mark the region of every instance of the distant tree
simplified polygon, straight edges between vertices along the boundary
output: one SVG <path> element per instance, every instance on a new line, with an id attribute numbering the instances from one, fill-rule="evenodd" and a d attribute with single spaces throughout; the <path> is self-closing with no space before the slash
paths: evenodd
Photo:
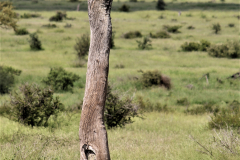
<path id="1" fill-rule="evenodd" d="M 164 0 L 158 0 L 157 5 L 156 6 L 157 10 L 165 10 L 165 8 L 166 4 L 165 4 Z"/>
<path id="2" fill-rule="evenodd" d="M 15 30 L 16 30 L 17 24 L 17 14 L 13 11 L 13 7 L 11 2 L 0 2 L 0 27 L 5 28 L 9 28 L 9 27 L 14 29 Z"/>

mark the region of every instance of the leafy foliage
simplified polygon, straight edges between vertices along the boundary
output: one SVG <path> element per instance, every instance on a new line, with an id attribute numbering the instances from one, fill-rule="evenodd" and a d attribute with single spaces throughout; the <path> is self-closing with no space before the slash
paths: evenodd
<path id="1" fill-rule="evenodd" d="M 231 40 L 227 41 L 226 43 L 222 44 L 211 45 L 207 50 L 208 54 L 213 57 L 217 57 L 219 58 L 223 57 L 234 58 L 240 58 L 240 46 L 239 42 L 235 40 L 236 41 L 229 41 Z"/>
<path id="2" fill-rule="evenodd" d="M 50 17 L 49 21 L 54 21 L 58 22 L 63 20 L 63 19 L 67 17 L 67 16 L 66 12 L 57 11 L 55 16 Z"/>
<path id="3" fill-rule="evenodd" d="M 130 10 L 130 6 L 129 6 L 125 4 L 123 4 L 119 9 L 119 11 L 124 12 L 129 12 Z"/>
<path id="4" fill-rule="evenodd" d="M 228 25 L 230 28 L 235 27 L 235 24 L 233 23 L 229 23 Z"/>
<path id="5" fill-rule="evenodd" d="M 186 28 L 190 30 L 191 30 L 195 29 L 195 27 L 191 25 Z"/>
<path id="6" fill-rule="evenodd" d="M 52 24 L 48 23 L 50 24 L 42 25 L 42 27 L 49 28 L 56 28 L 58 26 L 56 24 Z"/>
<path id="7" fill-rule="evenodd" d="M 110 86 L 108 85 L 107 95 L 106 100 L 104 113 L 104 117 L 105 123 L 106 123 L 108 128 L 118 127 L 122 127 L 126 125 L 126 124 L 133 123 L 132 118 L 137 117 L 139 117 L 138 108 L 138 106 L 134 104 L 133 103 L 131 98 L 121 99 L 120 100 L 119 95 L 115 94 L 113 94 Z"/>
<path id="8" fill-rule="evenodd" d="M 183 26 L 176 25 L 172 26 L 168 25 L 164 25 L 163 28 L 164 29 L 171 33 L 180 33 L 179 29 Z"/>
<path id="9" fill-rule="evenodd" d="M 155 34 L 150 33 L 150 37 L 153 38 L 170 38 L 171 37 L 169 33 L 166 31 L 160 31 Z"/>
<path id="10" fill-rule="evenodd" d="M 12 105 L 11 111 L 13 120 L 15 120 L 24 124 L 34 126 L 47 126 L 48 124 L 48 119 L 53 115 L 57 115 L 58 111 L 63 110 L 63 105 L 62 105 L 57 96 L 54 100 L 53 95 L 54 92 L 50 89 L 48 88 L 42 89 L 38 86 L 35 84 L 29 84 L 27 83 L 19 87 L 20 92 L 16 92 L 11 94 L 11 100 L 10 104 Z"/>
<path id="11" fill-rule="evenodd" d="M 207 48 L 209 48 L 211 44 L 209 41 L 205 40 L 201 40 L 199 44 L 199 42 L 185 42 L 185 43 L 181 45 L 182 50 L 185 51 L 207 51 Z"/>
<path id="12" fill-rule="evenodd" d="M 7 1 L 8 2 L 0 2 L 0 27 L 10 28 L 8 27 L 10 27 L 14 29 L 15 30 L 17 26 L 17 15 L 13 10 L 13 8 L 12 3 Z"/>
<path id="13" fill-rule="evenodd" d="M 138 48 L 142 50 L 146 49 L 150 49 L 152 47 L 151 42 L 151 41 L 148 37 L 144 37 L 143 40 L 144 41 L 137 41 L 139 40 L 135 41 L 138 43 Z"/>
<path id="14" fill-rule="evenodd" d="M 227 127 L 236 128 L 240 128 L 240 103 L 237 101 L 233 101 L 232 104 L 231 102 L 227 108 L 222 108 L 219 112 L 214 114 L 211 118 L 211 121 L 208 123 L 210 128 L 229 128 Z"/>
<path id="15" fill-rule="evenodd" d="M 88 34 L 84 34 L 80 37 L 82 38 L 78 38 L 76 39 L 76 43 L 74 47 L 74 48 L 77 53 L 78 58 L 81 59 L 88 55 L 90 43 L 90 38 Z"/>
<path id="16" fill-rule="evenodd" d="M 165 0 L 158 0 L 157 5 L 156 6 L 157 10 L 165 10 L 166 5 L 164 1 Z"/>
<path id="17" fill-rule="evenodd" d="M 216 23 L 212 25 L 212 30 L 214 30 L 215 34 L 218 34 L 221 30 L 221 25 L 218 23 Z"/>
<path id="18" fill-rule="evenodd" d="M 165 88 L 170 89 L 171 87 L 171 79 L 169 77 L 165 76 L 164 76 L 157 70 L 153 70 L 155 71 L 147 71 L 142 73 L 142 77 L 141 80 L 145 88 L 146 87 L 150 87 L 155 85 L 162 86 L 167 87 Z"/>
<path id="19" fill-rule="evenodd" d="M 70 89 L 71 90 L 74 85 L 73 83 L 76 81 L 80 79 L 81 78 L 77 75 L 70 72 L 68 72 L 61 67 L 57 67 L 59 68 L 51 68 L 51 69 L 47 77 L 41 81 L 48 85 L 52 86 L 55 90 L 63 90 L 65 91 Z"/>
<path id="20" fill-rule="evenodd" d="M 16 28 L 15 30 L 15 34 L 18 35 L 27 35 L 29 33 L 26 28 Z"/>
<path id="21" fill-rule="evenodd" d="M 35 18 L 39 17 L 42 15 L 35 13 L 24 13 L 24 14 L 20 16 L 20 17 L 24 19 Z"/>
<path id="22" fill-rule="evenodd" d="M 124 38 L 129 39 L 135 38 L 142 37 L 142 36 L 141 32 L 137 31 L 132 31 L 125 33 L 123 36 Z"/>
<path id="23" fill-rule="evenodd" d="M 4 66 L 0 66 L 0 94 L 4 94 L 9 93 L 10 86 L 11 87 L 14 83 L 14 75 L 20 76 L 19 75 L 21 74 L 21 70 L 13 69 L 15 68 Z"/>
<path id="24" fill-rule="evenodd" d="M 41 42 L 38 38 L 38 37 L 37 33 L 33 33 L 29 35 L 30 37 L 29 43 L 30 45 L 31 50 L 42 50 Z"/>

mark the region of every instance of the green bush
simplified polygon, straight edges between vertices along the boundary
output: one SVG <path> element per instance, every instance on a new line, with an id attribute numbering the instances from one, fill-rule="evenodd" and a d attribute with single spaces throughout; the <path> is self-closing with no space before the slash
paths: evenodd
<path id="1" fill-rule="evenodd" d="M 214 114 L 211 118 L 211 120 L 208 124 L 210 129 L 211 128 L 218 128 L 216 129 L 225 128 L 234 128 L 239 129 L 240 127 L 240 103 L 237 101 L 233 101 L 232 104 L 231 102 L 227 108 L 222 108 L 219 112 Z"/>
<path id="2" fill-rule="evenodd" d="M 66 12 L 57 11 L 55 16 L 50 17 L 49 21 L 54 21 L 58 22 L 63 20 L 63 19 L 67 17 L 67 16 Z"/>
<path id="3" fill-rule="evenodd" d="M 139 40 L 135 41 L 138 43 L 138 48 L 142 50 L 146 49 L 150 49 L 152 47 L 151 42 L 151 41 L 148 37 L 144 37 L 143 40 L 144 41 L 137 41 Z"/>
<path id="4" fill-rule="evenodd" d="M 165 8 L 166 4 L 165 4 L 164 0 L 158 0 L 157 3 L 156 7 L 158 11 L 159 10 L 165 10 Z"/>
<path id="5" fill-rule="evenodd" d="M 137 0 L 129 0 L 129 2 L 137 2 Z"/>
<path id="6" fill-rule="evenodd" d="M 36 126 L 47 126 L 48 124 L 48 119 L 53 115 L 57 115 L 58 111 L 63 110 L 63 105 L 62 105 L 57 96 L 54 100 L 53 96 L 53 92 L 52 90 L 48 88 L 42 89 L 38 86 L 35 84 L 29 84 L 27 83 L 19 87 L 20 92 L 15 92 L 11 94 L 11 100 L 10 104 L 12 105 L 11 112 L 13 121 L 14 120 L 20 122 L 27 125 Z"/>
<path id="7" fill-rule="evenodd" d="M 195 27 L 191 25 L 186 28 L 190 30 L 195 29 Z"/>
<path id="8" fill-rule="evenodd" d="M 130 6 L 129 6 L 125 4 L 123 4 L 119 9 L 119 11 L 124 12 L 129 12 L 130 10 Z"/>
<path id="9" fill-rule="evenodd" d="M 42 25 L 42 27 L 49 28 L 56 28 L 58 26 L 56 24 L 52 24 L 48 23 L 50 24 Z"/>
<path id="10" fill-rule="evenodd" d="M 235 27 L 235 24 L 233 23 L 229 23 L 228 25 L 230 28 Z"/>
<path id="11" fill-rule="evenodd" d="M 155 34 L 150 33 L 150 37 L 153 38 L 170 38 L 171 37 L 169 33 L 165 31 L 160 31 Z"/>
<path id="12" fill-rule="evenodd" d="M 4 66 L 0 66 L 0 94 L 4 94 L 9 93 L 10 88 L 14 83 L 14 75 L 19 76 L 21 74 L 21 70 L 18 70 L 11 67 Z"/>
<path id="13" fill-rule="evenodd" d="M 187 108 L 187 111 L 186 109 L 185 113 L 195 115 L 203 114 L 208 113 L 214 113 L 214 114 L 218 113 L 220 109 L 218 109 L 220 108 L 212 103 L 207 103 L 201 106 L 198 106 L 194 108 Z"/>
<path id="14" fill-rule="evenodd" d="M 212 30 L 214 30 L 215 34 L 218 34 L 221 30 L 221 25 L 218 23 L 216 23 L 212 25 Z"/>
<path id="15" fill-rule="evenodd" d="M 113 94 L 110 86 L 108 85 L 107 95 L 106 99 L 104 115 L 105 124 L 106 123 L 108 128 L 118 127 L 122 127 L 126 125 L 126 124 L 133 123 L 132 118 L 137 117 L 139 117 L 138 108 L 135 104 L 132 103 L 132 99 L 131 98 L 121 99 L 120 100 L 119 95 L 115 94 Z"/>
<path id="16" fill-rule="evenodd" d="M 182 98 L 177 100 L 177 104 L 183 106 L 188 106 L 190 104 L 187 98 Z"/>
<path id="17" fill-rule="evenodd" d="M 78 0 L 68 0 L 71 2 L 78 2 Z"/>
<path id="18" fill-rule="evenodd" d="M 17 28 L 14 30 L 16 35 L 25 35 L 29 34 L 29 33 L 26 28 Z"/>
<path id="19" fill-rule="evenodd" d="M 164 76 L 157 70 L 153 70 L 155 71 L 147 71 L 142 73 L 142 75 L 141 80 L 144 86 L 145 87 L 158 86 L 163 86 L 168 89 L 172 88 L 171 87 L 171 79 L 169 77 L 165 76 Z"/>
<path id="20" fill-rule="evenodd" d="M 88 34 L 84 34 L 80 37 L 82 38 L 77 38 L 76 41 L 76 43 L 74 47 L 75 50 L 79 59 L 81 59 L 88 55 L 90 43 L 90 38 Z"/>
<path id="21" fill-rule="evenodd" d="M 217 57 L 219 58 L 223 57 L 232 58 L 240 58 L 240 45 L 238 41 L 236 40 L 234 41 L 226 41 L 228 42 L 224 44 L 220 44 L 212 45 L 207 49 L 208 54 L 213 57 Z"/>
<path id="22" fill-rule="evenodd" d="M 142 37 L 142 36 L 141 32 L 137 31 L 132 31 L 125 33 L 123 36 L 124 38 L 129 39 Z"/>
<path id="23" fill-rule="evenodd" d="M 31 50 L 42 50 L 41 42 L 38 38 L 38 37 L 37 33 L 33 33 L 29 35 L 30 37 L 29 43 L 30 45 Z"/>
<path id="24" fill-rule="evenodd" d="M 164 24 L 163 29 L 164 29 L 171 33 L 180 33 L 179 29 L 183 26 L 175 25 L 173 26 L 165 25 Z"/>
<path id="25" fill-rule="evenodd" d="M 199 44 L 199 42 L 185 42 L 185 43 L 181 45 L 182 50 L 185 51 L 207 51 L 207 48 L 209 48 L 211 44 L 209 41 L 205 40 L 201 40 Z"/>
<path id="26" fill-rule="evenodd" d="M 70 72 L 68 72 L 61 67 L 57 67 L 59 68 L 51 68 L 51 69 L 48 75 L 45 79 L 42 80 L 42 82 L 53 87 L 54 89 L 59 91 L 60 90 L 65 90 L 63 91 L 71 90 L 74 85 L 73 83 L 81 78 L 77 75 Z"/>
<path id="27" fill-rule="evenodd" d="M 21 17 L 21 18 L 25 19 L 32 18 L 36 18 L 42 16 L 40 14 L 34 13 L 25 13 L 19 17 Z"/>
<path id="28" fill-rule="evenodd" d="M 116 64 L 114 68 L 121 69 L 126 67 L 122 64 Z"/>

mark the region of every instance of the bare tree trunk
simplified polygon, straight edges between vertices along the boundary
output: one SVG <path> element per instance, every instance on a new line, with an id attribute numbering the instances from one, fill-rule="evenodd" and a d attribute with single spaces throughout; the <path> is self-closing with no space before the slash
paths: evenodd
<path id="1" fill-rule="evenodd" d="M 104 123 L 104 108 L 106 99 L 107 89 L 107 85 L 109 65 L 110 41 L 112 30 L 110 14 L 111 8 L 112 0 L 88 0 L 88 12 L 90 24 L 91 38 L 88 61 L 86 80 L 85 93 L 82 110 L 81 116 L 79 133 L 80 143 L 80 154 L 81 160 L 95 159 L 96 160 L 110 160 L 110 155 L 108 145 L 108 141 L 107 134 Z"/>

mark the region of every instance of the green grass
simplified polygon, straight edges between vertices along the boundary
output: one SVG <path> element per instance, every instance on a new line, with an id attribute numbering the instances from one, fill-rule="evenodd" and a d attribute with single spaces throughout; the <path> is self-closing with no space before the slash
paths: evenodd
<path id="1" fill-rule="evenodd" d="M 168 0 L 167 5 L 167 11 L 155 11 L 155 2 L 149 1 L 133 3 L 123 1 L 119 2 L 113 1 L 112 23 L 115 34 L 115 49 L 111 49 L 109 79 L 114 89 L 123 94 L 139 96 L 153 103 L 159 102 L 163 105 L 167 105 L 173 112 L 167 114 L 155 112 L 145 113 L 145 119 L 136 118 L 134 123 L 118 129 L 108 130 L 109 144 L 112 159 L 126 160 L 157 159 L 172 159 L 176 160 L 189 159 L 197 160 L 208 159 L 227 159 L 239 160 L 239 157 L 226 153 L 221 154 L 217 147 L 213 147 L 214 158 L 196 151 L 202 148 L 188 136 L 191 135 L 207 147 L 215 132 L 208 129 L 207 124 L 209 115 L 205 114 L 200 116 L 186 115 L 182 112 L 187 108 L 177 104 L 177 100 L 187 98 L 192 107 L 211 102 L 219 105 L 223 105 L 234 100 L 239 100 L 240 92 L 239 80 L 229 81 L 225 78 L 239 71 L 239 59 L 215 58 L 211 57 L 205 52 L 182 52 L 180 46 L 187 41 L 199 41 L 204 38 L 213 44 L 225 42 L 229 39 L 239 40 L 239 20 L 235 17 L 238 13 L 237 1 L 232 0 L 224 3 L 210 3 L 206 0 L 199 3 L 192 1 L 172 2 Z M 85 33 L 89 33 L 89 24 L 85 1 L 80 3 L 82 7 L 80 12 L 74 11 L 78 3 L 73 3 L 61 1 L 40 1 L 36 5 L 29 1 L 14 1 L 13 3 L 16 7 L 16 12 L 20 14 L 36 12 L 42 15 L 38 18 L 20 19 L 18 25 L 26 28 L 31 33 L 38 31 L 39 38 L 42 43 L 43 51 L 31 51 L 28 43 L 29 35 L 19 36 L 15 35 L 13 30 L 0 29 L 0 65 L 6 65 L 22 70 L 22 74 L 16 78 L 16 84 L 12 87 L 12 91 L 17 90 L 20 84 L 27 82 L 34 82 L 44 86 L 41 81 L 49 72 L 51 67 L 62 67 L 81 76 L 80 81 L 75 83 L 73 93 L 67 92 L 55 93 L 66 107 L 70 106 L 83 99 L 86 67 L 76 68 L 71 66 L 76 57 L 74 50 L 75 39 Z M 78 133 L 80 113 L 75 114 L 63 112 L 59 116 L 55 127 L 41 128 L 29 128 L 0 116 L 0 129 L 1 159 L 9 158 L 22 159 L 36 159 L 46 157 L 46 159 L 79 159 Z M 139 30 L 144 36 L 148 36 L 150 32 L 154 33 L 162 29 L 162 25 L 181 25 L 180 33 L 171 35 L 170 39 L 152 39 L 152 50 L 138 50 L 136 40 L 142 40 L 142 38 L 130 39 L 121 38 L 123 33 Z M 140 81 L 134 80 L 141 77 L 140 69 L 144 71 L 158 69 L 163 74 L 171 78 L 173 87 L 170 91 L 158 87 L 142 88 Z M 67 10 L 67 16 L 77 19 L 53 23 L 48 21 L 51 16 L 55 14 L 55 10 Z M 124 3 L 129 4 L 134 12 L 124 13 L 115 11 Z M 214 34 L 210 27 L 214 23 L 220 23 L 222 30 L 218 35 Z M 49 23 L 57 24 L 58 28 L 50 29 L 41 26 Z M 205 73 L 210 73 L 209 86 L 204 78 L 199 80 Z M 0 95 L 0 104 L 9 99 L 9 95 Z M 114 68 L 116 64 L 122 64 L 126 68 L 118 69 Z M 191 24 L 196 28 L 190 31 L 186 28 Z M 191 90 L 185 87 L 190 83 L 195 87 Z M 63 28 L 66 23 L 72 24 L 72 28 Z M 184 12 L 178 17 L 177 7 Z M 217 78 L 223 79 L 224 84 L 218 84 Z M 228 27 L 229 22 L 236 25 L 232 28 Z M 157 18 L 162 14 L 164 19 Z"/>

